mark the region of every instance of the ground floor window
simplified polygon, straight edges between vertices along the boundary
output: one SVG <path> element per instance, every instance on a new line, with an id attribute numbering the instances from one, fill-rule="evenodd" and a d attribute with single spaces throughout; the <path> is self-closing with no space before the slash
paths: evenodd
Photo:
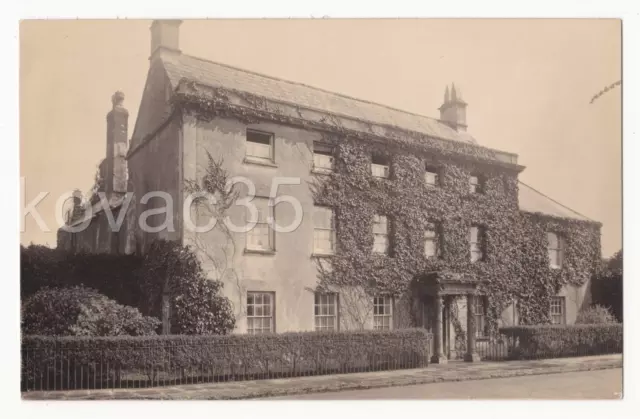
<path id="1" fill-rule="evenodd" d="M 314 305 L 315 327 L 315 331 L 335 331 L 339 329 L 338 324 L 338 298 L 336 293 L 316 293 Z"/>
<path id="2" fill-rule="evenodd" d="M 485 297 L 481 296 L 474 296 L 475 304 L 474 308 L 475 326 L 475 334 L 477 338 L 481 338 L 486 336 L 486 301 Z"/>
<path id="3" fill-rule="evenodd" d="M 392 315 L 393 301 L 391 296 L 375 296 L 373 302 L 373 326 L 374 330 L 390 330 L 392 327 Z"/>
<path id="4" fill-rule="evenodd" d="M 552 297 L 551 301 L 550 314 L 552 324 L 565 324 L 565 297 Z"/>
<path id="5" fill-rule="evenodd" d="M 274 307 L 275 293 L 269 292 L 247 292 L 247 332 L 250 334 L 258 334 L 274 332 L 275 331 L 274 322 Z"/>

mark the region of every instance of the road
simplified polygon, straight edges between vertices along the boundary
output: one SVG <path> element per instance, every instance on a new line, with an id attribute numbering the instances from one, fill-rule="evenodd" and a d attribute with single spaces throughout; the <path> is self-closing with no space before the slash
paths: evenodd
<path id="1" fill-rule="evenodd" d="M 340 392 L 319 393 L 272 398 L 267 400 L 367 400 L 390 399 L 617 399 L 621 398 L 622 380 L 622 369 L 613 369 L 568 373 L 530 376 L 457 382 L 449 382 L 399 387 L 393 387 L 364 390 L 352 390 Z"/>

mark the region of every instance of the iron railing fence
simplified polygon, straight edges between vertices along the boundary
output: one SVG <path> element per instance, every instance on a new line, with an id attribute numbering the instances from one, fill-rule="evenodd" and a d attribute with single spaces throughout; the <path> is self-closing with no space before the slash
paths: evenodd
<path id="1" fill-rule="evenodd" d="M 210 344 L 194 344 L 174 345 L 170 347 L 154 346 L 119 349 L 115 348 L 89 350 L 85 349 L 47 348 L 22 347 L 21 391 L 47 391 L 134 388 L 281 378 L 419 368 L 427 367 L 429 357 L 429 345 L 400 347 L 393 351 L 385 350 L 350 351 L 348 346 L 336 341 L 336 351 L 319 348 L 314 354 L 308 350 L 298 353 L 283 348 L 279 350 L 269 349 L 256 353 L 255 347 L 249 348 L 241 344 L 222 344 L 212 348 Z M 208 356 L 201 356 L 205 350 Z"/>

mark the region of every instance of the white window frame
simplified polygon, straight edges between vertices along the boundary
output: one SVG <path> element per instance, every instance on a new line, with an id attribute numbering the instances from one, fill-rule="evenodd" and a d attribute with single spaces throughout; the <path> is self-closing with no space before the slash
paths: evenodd
<path id="1" fill-rule="evenodd" d="M 314 295 L 314 327 L 316 331 L 339 331 L 339 297 L 337 293 L 326 293 L 316 292 Z"/>
<path id="2" fill-rule="evenodd" d="M 322 206 L 314 206 L 314 216 L 313 249 L 313 253 L 317 255 L 330 255 L 334 254 L 336 245 L 335 214 L 335 211 L 331 208 Z M 317 222 L 318 213 L 328 211 L 330 215 L 329 228 L 323 226 L 319 226 Z M 320 237 L 328 235 L 329 236 L 330 248 L 326 249 L 318 246 L 318 244 L 327 240 L 326 237 Z"/>
<path id="3" fill-rule="evenodd" d="M 563 238 L 560 234 L 553 232 L 547 232 L 547 247 L 549 260 L 549 264 L 550 268 L 555 269 L 561 269 L 563 264 L 564 250 L 564 245 Z M 555 238 L 555 248 L 552 243 L 553 239 L 551 238 Z M 555 259 L 556 263 L 554 263 L 554 256 L 551 255 L 555 255 Z"/>
<path id="4" fill-rule="evenodd" d="M 434 222 L 429 222 L 425 231 L 424 255 L 429 259 L 433 258 L 434 259 L 440 257 L 440 247 L 441 237 L 440 228 L 439 224 Z M 430 254 L 426 251 L 432 247 L 428 245 L 431 243 L 434 250 L 434 254 Z"/>
<path id="5" fill-rule="evenodd" d="M 474 296 L 474 310 L 475 330 L 475 334 L 476 338 L 482 338 L 486 337 L 486 298 L 483 296 Z"/>
<path id="6" fill-rule="evenodd" d="M 469 237 L 470 255 L 471 255 L 470 259 L 472 263 L 484 260 L 486 256 L 485 254 L 486 250 L 486 232 L 484 227 L 480 225 L 472 225 L 469 229 Z M 475 236 L 473 233 L 475 228 Z"/>
<path id="7" fill-rule="evenodd" d="M 246 239 L 245 249 L 249 251 L 258 252 L 275 252 L 275 232 L 267 220 L 270 215 L 275 222 L 276 217 L 275 210 L 275 206 L 269 205 L 269 198 L 259 197 L 255 197 L 251 202 L 258 207 L 258 219 L 254 227 L 245 233 Z M 266 229 L 268 235 L 267 238 L 268 245 L 265 247 L 255 245 L 251 239 L 253 237 L 259 237 L 258 232 L 263 231 Z M 260 207 L 255 204 L 260 202 L 264 202 L 267 212 L 263 214 L 260 211 Z M 247 223 L 250 215 L 248 208 L 247 210 Z"/>
<path id="8" fill-rule="evenodd" d="M 247 334 L 256 334 L 271 333 L 275 332 L 275 292 L 255 291 L 247 291 Z M 265 315 L 265 307 L 268 308 L 268 313 Z"/>
<path id="9" fill-rule="evenodd" d="M 473 194 L 480 194 L 484 193 L 484 180 L 482 176 L 478 174 L 472 174 L 469 178 L 469 192 Z"/>
<path id="10" fill-rule="evenodd" d="M 388 157 L 377 154 L 373 154 L 371 157 L 371 173 L 373 177 L 380 178 L 390 178 L 390 163 Z M 384 163 L 374 163 L 376 160 L 380 162 L 384 161 Z"/>
<path id="11" fill-rule="evenodd" d="M 552 324 L 557 324 L 562 325 L 566 324 L 566 301 L 565 297 L 561 296 L 555 296 L 551 297 L 550 306 L 550 318 Z"/>
<path id="12" fill-rule="evenodd" d="M 388 295 L 379 295 L 373 297 L 373 330 L 393 330 L 393 312 L 394 300 L 392 296 Z"/>
<path id="13" fill-rule="evenodd" d="M 330 173 L 334 171 L 334 164 L 333 147 L 317 142 L 313 142 L 313 162 L 312 171 L 319 173 Z"/>
<path id="14" fill-rule="evenodd" d="M 376 214 L 374 215 L 372 227 L 374 237 L 373 252 L 380 254 L 388 254 L 390 246 L 389 245 L 389 220 L 387 216 L 383 215 Z M 379 229 L 375 228 L 381 226 L 384 225 L 384 229 Z M 384 249 L 379 248 L 379 246 L 382 242 Z"/>
<path id="15" fill-rule="evenodd" d="M 274 147 L 274 134 L 267 132 L 251 129 L 246 129 L 245 154 L 245 158 L 247 161 L 262 162 L 273 163 L 275 158 Z M 254 141 L 249 138 L 253 135 L 263 137 L 269 137 L 269 143 L 267 144 L 261 141 Z M 265 149 L 264 145 L 268 147 L 268 153 L 259 153 L 251 152 L 252 148 L 259 149 Z"/>

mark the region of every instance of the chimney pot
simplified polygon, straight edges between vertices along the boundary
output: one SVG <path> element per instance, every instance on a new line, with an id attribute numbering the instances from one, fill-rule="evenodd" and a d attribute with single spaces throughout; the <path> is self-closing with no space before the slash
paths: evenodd
<path id="1" fill-rule="evenodd" d="M 466 110 L 467 104 L 462 100 L 462 96 L 459 88 L 457 89 L 454 83 L 452 83 L 450 92 L 448 85 L 445 90 L 445 99 L 443 105 L 439 108 L 440 112 L 440 120 L 454 129 L 458 131 L 466 131 L 467 126 L 466 123 Z"/>

